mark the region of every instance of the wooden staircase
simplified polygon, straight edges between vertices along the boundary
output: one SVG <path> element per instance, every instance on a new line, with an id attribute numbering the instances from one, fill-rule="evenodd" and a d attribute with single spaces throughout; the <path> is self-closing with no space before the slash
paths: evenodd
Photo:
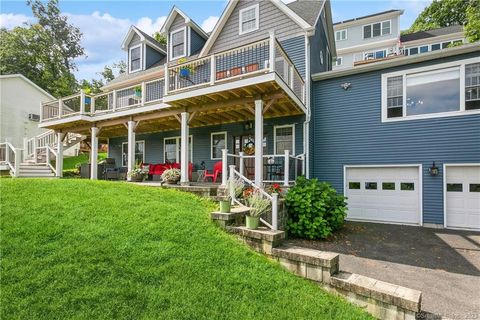
<path id="1" fill-rule="evenodd" d="M 32 161 L 27 161 L 29 162 L 23 162 L 20 164 L 18 177 L 21 178 L 54 178 L 55 176 L 54 172 L 51 169 L 48 165 L 44 164 L 36 164 Z"/>

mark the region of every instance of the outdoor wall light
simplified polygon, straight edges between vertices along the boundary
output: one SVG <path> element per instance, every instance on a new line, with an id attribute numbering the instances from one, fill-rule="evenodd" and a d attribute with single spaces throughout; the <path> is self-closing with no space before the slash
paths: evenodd
<path id="1" fill-rule="evenodd" d="M 433 161 L 432 165 L 429 169 L 429 174 L 432 176 L 437 176 L 439 174 L 439 170 L 437 166 L 436 168 L 435 161 Z"/>
<path id="2" fill-rule="evenodd" d="M 247 121 L 249 122 L 245 122 L 244 126 L 245 130 L 250 130 L 254 128 L 254 123 L 251 121 Z"/>
<path id="3" fill-rule="evenodd" d="M 351 88 L 351 84 L 350 82 L 346 82 L 342 84 L 341 83 L 341 88 L 345 89 L 343 90 L 349 90 L 347 89 Z"/>

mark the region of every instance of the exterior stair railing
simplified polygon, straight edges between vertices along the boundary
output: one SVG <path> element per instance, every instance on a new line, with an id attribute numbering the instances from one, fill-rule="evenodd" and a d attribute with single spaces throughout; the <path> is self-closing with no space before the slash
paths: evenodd
<path id="1" fill-rule="evenodd" d="M 6 163 L 10 169 L 13 176 L 18 177 L 19 175 L 19 170 L 22 157 L 22 153 L 23 149 L 15 148 L 12 144 L 8 142 L 3 142 L 5 143 L 0 143 L 0 163 Z"/>

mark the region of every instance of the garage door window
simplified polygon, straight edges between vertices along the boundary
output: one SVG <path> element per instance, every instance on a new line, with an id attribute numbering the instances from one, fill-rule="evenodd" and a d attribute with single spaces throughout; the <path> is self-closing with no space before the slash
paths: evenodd
<path id="1" fill-rule="evenodd" d="M 375 182 L 366 182 L 365 185 L 365 189 L 368 190 L 377 190 L 377 183 Z"/>
<path id="2" fill-rule="evenodd" d="M 400 186 L 401 190 L 404 191 L 414 191 L 414 183 L 409 183 L 410 182 L 406 183 L 401 183 Z"/>
<path id="3" fill-rule="evenodd" d="M 480 192 L 480 184 L 470 184 L 469 188 L 470 192 Z"/>
<path id="4" fill-rule="evenodd" d="M 354 189 L 359 190 L 360 188 L 360 182 L 349 182 L 349 189 L 353 189 L 352 190 Z"/>
<path id="5" fill-rule="evenodd" d="M 382 190 L 395 190 L 395 183 L 393 182 L 383 182 L 382 185 Z"/>
<path id="6" fill-rule="evenodd" d="M 463 185 L 460 183 L 450 183 L 448 184 L 447 185 L 447 192 L 462 192 L 463 190 Z"/>

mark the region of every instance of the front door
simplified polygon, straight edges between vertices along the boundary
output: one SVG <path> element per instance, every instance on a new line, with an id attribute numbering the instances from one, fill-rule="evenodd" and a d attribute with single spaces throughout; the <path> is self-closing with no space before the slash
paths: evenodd
<path id="1" fill-rule="evenodd" d="M 234 153 L 238 155 L 240 152 L 244 152 L 245 156 L 253 156 L 255 153 L 255 138 L 253 134 L 245 134 L 241 136 L 233 136 L 234 149 Z M 255 173 L 255 159 L 252 157 L 243 159 L 244 163 L 244 175 L 249 179 L 253 180 Z M 264 136 L 263 143 L 263 153 L 266 154 L 267 148 L 266 136 Z M 235 165 L 239 168 L 239 159 L 234 157 L 235 161 Z"/>

